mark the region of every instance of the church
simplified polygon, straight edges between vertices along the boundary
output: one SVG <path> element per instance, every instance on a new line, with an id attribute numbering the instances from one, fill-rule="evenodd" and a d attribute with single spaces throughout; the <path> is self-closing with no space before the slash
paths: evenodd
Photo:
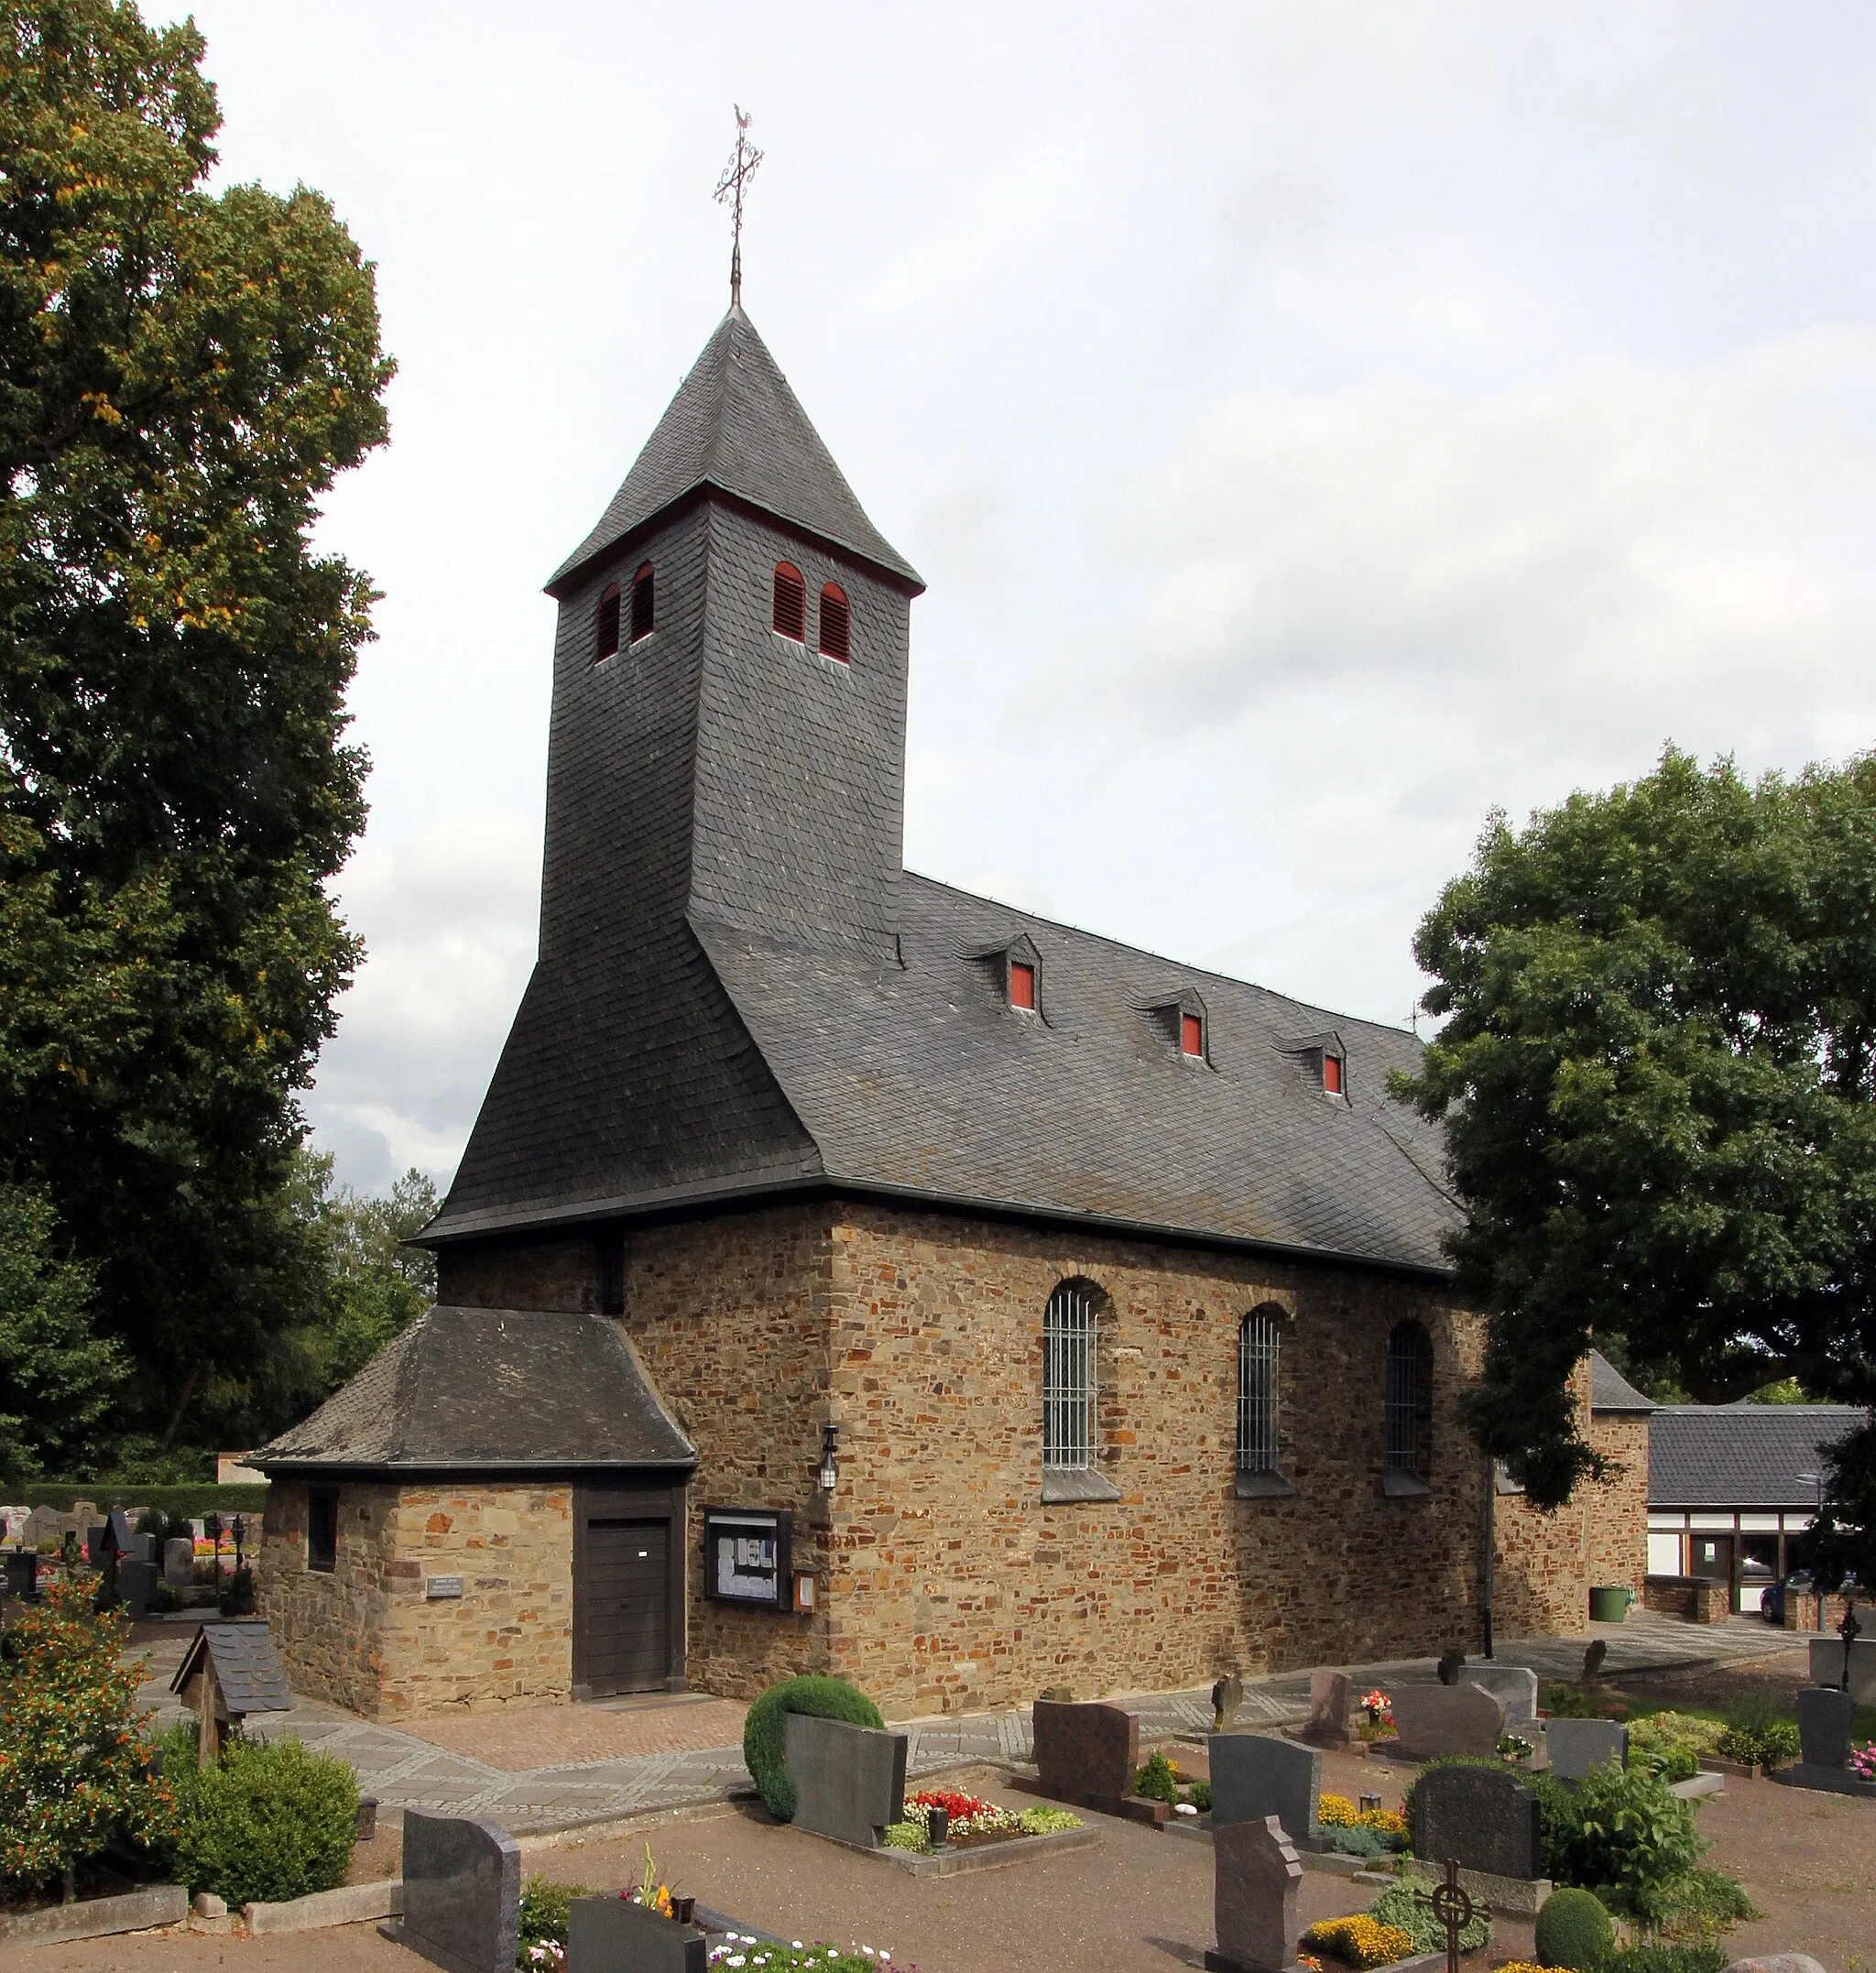
<path id="1" fill-rule="evenodd" d="M 746 1697 L 798 1671 L 849 1677 L 895 1718 L 1018 1704 L 1053 1685 L 1087 1698 L 1323 1662 L 1407 1656 L 1583 1625 L 1591 1584 L 1641 1584 L 1646 1559 L 1646 1422 L 1578 1377 L 1586 1429 L 1622 1466 L 1554 1516 L 1537 1515 L 1460 1430 L 1454 1401 L 1479 1364 L 1483 1325 L 1454 1300 L 1440 1237 L 1454 1219 L 1437 1133 L 1386 1095 L 1416 1041 L 966 893 L 904 869 L 901 852 L 911 609 L 923 583 L 865 512 L 747 314 L 733 303 L 599 521 L 548 583 L 557 605 L 539 957 L 448 1198 L 422 1237 L 437 1253 L 439 1303 L 311 1417 L 252 1456 L 271 1479 L 260 1596 L 296 1684 L 376 1718 L 683 1688 Z"/>

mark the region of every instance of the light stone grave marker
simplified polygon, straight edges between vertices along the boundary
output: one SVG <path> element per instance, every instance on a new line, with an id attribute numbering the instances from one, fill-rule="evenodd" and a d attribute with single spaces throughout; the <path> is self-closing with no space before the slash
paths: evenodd
<path id="1" fill-rule="evenodd" d="M 1318 1814 L 1322 1770 L 1322 1752 L 1271 1735 L 1232 1734 L 1214 1736 L 1207 1741 L 1212 1795 L 1211 1821 L 1214 1832 L 1225 1825 L 1261 1823 L 1274 1815 L 1293 1848 L 1320 1852 L 1327 1847 L 1319 1830 Z"/>
<path id="2" fill-rule="evenodd" d="M 1558 1780 L 1567 1782 L 1581 1781 L 1594 1769 L 1612 1762 L 1619 1767 L 1626 1767 L 1629 1747 L 1628 1727 L 1610 1720 L 1553 1718 L 1544 1725 L 1550 1771 Z"/>
<path id="3" fill-rule="evenodd" d="M 1392 1695 L 1392 1712 L 1398 1737 L 1393 1750 L 1405 1759 L 1419 1760 L 1450 1753 L 1492 1756 L 1504 1731 L 1505 1707 L 1499 1695 L 1474 1684 L 1402 1686 Z"/>

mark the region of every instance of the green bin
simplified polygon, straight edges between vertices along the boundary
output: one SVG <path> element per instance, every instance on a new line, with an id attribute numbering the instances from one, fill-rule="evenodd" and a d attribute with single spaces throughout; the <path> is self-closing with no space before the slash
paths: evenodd
<path id="1" fill-rule="evenodd" d="M 1625 1621 L 1630 1607 L 1635 1599 L 1635 1592 L 1628 1586 L 1593 1586 L 1589 1593 L 1589 1613 L 1592 1621 L 1602 1623 L 1620 1623 Z"/>

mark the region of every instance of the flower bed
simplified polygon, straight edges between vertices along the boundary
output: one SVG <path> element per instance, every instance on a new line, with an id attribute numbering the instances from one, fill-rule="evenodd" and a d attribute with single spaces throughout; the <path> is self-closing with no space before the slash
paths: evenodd
<path id="1" fill-rule="evenodd" d="M 1329 1955 L 1347 1966 L 1363 1969 L 1383 1968 L 1412 1955 L 1413 1941 L 1407 1932 L 1363 1914 L 1317 1922 L 1303 1934 L 1303 1944 Z"/>
<path id="2" fill-rule="evenodd" d="M 1042 1805 L 1015 1813 L 977 1796 L 949 1790 L 922 1790 L 905 1796 L 903 1820 L 888 1827 L 882 1834 L 882 1847 L 920 1854 L 930 1852 L 930 1821 L 933 1809 L 943 1808 L 949 1818 L 947 1843 L 954 1848 L 968 1848 L 1020 1838 L 1054 1834 L 1084 1826 L 1081 1818 L 1064 1810 Z"/>

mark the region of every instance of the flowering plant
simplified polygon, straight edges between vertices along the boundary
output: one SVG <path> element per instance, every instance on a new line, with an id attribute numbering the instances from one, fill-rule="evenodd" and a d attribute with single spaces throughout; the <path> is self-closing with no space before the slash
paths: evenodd
<path id="1" fill-rule="evenodd" d="M 846 1951 L 820 1943 L 762 1941 L 754 1935 L 728 1933 L 723 1945 L 712 1948 L 708 1956 L 710 1967 L 764 1973 L 917 1973 L 917 1968 L 894 1960 L 889 1950 L 857 1944 Z"/>
<path id="2" fill-rule="evenodd" d="M 1377 1687 L 1363 1696 L 1360 1702 L 1368 1713 L 1370 1722 L 1378 1725 L 1391 1723 L 1391 1706 L 1390 1696 Z"/>
<path id="3" fill-rule="evenodd" d="M 1860 1748 L 1851 1747 L 1849 1759 L 1849 1771 L 1860 1779 L 1868 1782 L 1876 1782 L 1876 1739 Z"/>
<path id="4" fill-rule="evenodd" d="M 1303 1935 L 1304 1944 L 1319 1948 L 1358 1969 L 1385 1967 L 1412 1955 L 1414 1943 L 1411 1935 L 1398 1927 L 1378 1922 L 1365 1913 L 1316 1923 Z"/>
<path id="5" fill-rule="evenodd" d="M 639 1884 L 620 1893 L 621 1898 L 668 1917 L 673 1916 L 672 1897 L 668 1884 L 660 1880 L 650 1847 L 647 1841 L 644 1851 L 644 1865 Z"/>

